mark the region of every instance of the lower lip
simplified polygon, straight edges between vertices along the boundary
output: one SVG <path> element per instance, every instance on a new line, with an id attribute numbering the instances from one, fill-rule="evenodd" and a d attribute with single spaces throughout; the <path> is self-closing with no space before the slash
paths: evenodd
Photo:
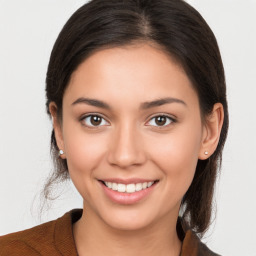
<path id="1" fill-rule="evenodd" d="M 114 202 L 120 204 L 127 205 L 134 204 L 145 198 L 152 192 L 155 187 L 156 183 L 155 183 L 151 186 L 148 188 L 144 189 L 140 191 L 137 191 L 133 193 L 128 193 L 118 192 L 111 189 L 106 186 L 101 182 L 100 183 L 106 195 Z"/>

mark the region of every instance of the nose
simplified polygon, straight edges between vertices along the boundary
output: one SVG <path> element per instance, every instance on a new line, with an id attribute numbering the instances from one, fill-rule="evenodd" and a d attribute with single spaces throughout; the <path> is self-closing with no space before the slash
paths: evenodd
<path id="1" fill-rule="evenodd" d="M 137 130 L 129 124 L 126 124 L 121 126 L 114 131 L 113 130 L 113 135 L 110 142 L 108 154 L 108 161 L 111 165 L 115 165 L 121 168 L 127 168 L 134 165 L 140 165 L 144 163 L 146 159 L 146 154 L 145 154 L 142 141 L 141 136 Z"/>

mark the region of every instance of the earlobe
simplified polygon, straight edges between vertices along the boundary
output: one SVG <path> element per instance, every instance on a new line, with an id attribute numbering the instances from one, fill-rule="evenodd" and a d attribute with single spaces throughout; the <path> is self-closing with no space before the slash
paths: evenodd
<path id="1" fill-rule="evenodd" d="M 220 103 L 216 103 L 214 106 L 211 114 L 205 118 L 205 123 L 203 129 L 203 133 L 201 147 L 199 153 L 199 159 L 204 160 L 208 158 L 213 154 L 216 149 L 218 145 L 219 140 L 224 119 L 224 114 L 223 105 Z"/>
<path id="2" fill-rule="evenodd" d="M 49 104 L 49 110 L 51 114 L 52 118 L 52 122 L 55 136 L 56 142 L 59 149 L 59 156 L 63 159 L 67 158 L 65 157 L 64 142 L 63 137 L 61 124 L 57 113 L 57 106 L 54 101 Z"/>

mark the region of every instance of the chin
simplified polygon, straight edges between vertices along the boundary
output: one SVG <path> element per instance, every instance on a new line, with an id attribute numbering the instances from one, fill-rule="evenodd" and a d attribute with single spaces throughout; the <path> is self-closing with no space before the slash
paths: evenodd
<path id="1" fill-rule="evenodd" d="M 105 223 L 112 228 L 118 230 L 127 231 L 131 231 L 140 230 L 146 228 L 152 224 L 152 220 L 151 222 L 149 219 L 142 216 L 132 217 L 127 214 L 125 215 L 127 216 L 117 216 L 119 217 L 114 216 L 110 216 L 110 218 L 104 219 Z"/>
<path id="2" fill-rule="evenodd" d="M 159 221 L 159 217 L 157 213 L 151 210 L 149 211 L 145 209 L 142 209 L 145 207 L 131 206 L 119 206 L 118 209 L 109 209 L 108 213 L 106 210 L 103 212 L 98 212 L 98 215 L 105 225 L 117 230 L 130 231 L 132 231 L 144 229 L 151 226 L 158 218 Z"/>

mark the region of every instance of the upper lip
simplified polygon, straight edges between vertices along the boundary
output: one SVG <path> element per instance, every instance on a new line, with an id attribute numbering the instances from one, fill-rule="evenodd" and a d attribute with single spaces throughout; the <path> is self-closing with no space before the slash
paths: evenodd
<path id="1" fill-rule="evenodd" d="M 154 182 L 158 180 L 156 179 L 149 179 L 133 178 L 128 179 L 114 178 L 108 178 L 104 179 L 99 179 L 99 181 L 115 183 L 124 184 L 134 184 L 148 182 Z"/>

